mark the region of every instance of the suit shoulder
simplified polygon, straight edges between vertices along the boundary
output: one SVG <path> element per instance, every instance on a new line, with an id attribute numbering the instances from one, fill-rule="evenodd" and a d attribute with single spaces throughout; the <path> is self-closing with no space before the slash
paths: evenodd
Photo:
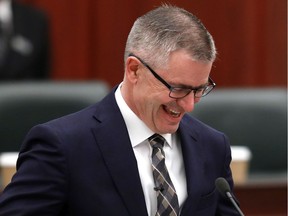
<path id="1" fill-rule="evenodd" d="M 216 129 L 209 125 L 208 125 L 200 120 L 192 116 L 190 115 L 192 114 L 185 114 L 182 121 L 185 126 L 189 127 L 194 130 L 195 130 L 199 133 L 205 132 L 206 133 L 218 134 L 223 135 L 223 132 L 220 131 Z"/>
<path id="2" fill-rule="evenodd" d="M 64 124 L 68 124 L 70 125 L 74 123 L 77 123 L 77 125 L 82 124 L 92 119 L 93 119 L 93 115 L 97 106 L 97 104 L 96 104 L 89 106 L 78 111 L 62 116 L 58 118 L 53 119 L 43 124 L 49 125 L 53 125 L 54 126 Z"/>

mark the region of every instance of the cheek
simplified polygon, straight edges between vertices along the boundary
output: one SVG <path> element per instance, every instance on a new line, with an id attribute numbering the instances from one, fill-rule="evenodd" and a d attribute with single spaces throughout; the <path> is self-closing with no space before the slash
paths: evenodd
<path id="1" fill-rule="evenodd" d="M 139 90 L 134 93 L 134 101 L 136 108 L 136 114 L 137 114 L 139 118 L 143 120 L 147 118 L 147 116 L 151 116 L 151 113 L 154 108 L 155 105 L 156 107 L 156 101 L 154 101 L 152 92 L 151 92 L 147 90 Z"/>
<path id="2" fill-rule="evenodd" d="M 151 115 L 155 115 L 157 111 L 161 105 L 161 101 L 162 100 L 158 99 L 157 95 L 150 93 L 151 94 L 147 94 L 144 101 L 143 107 L 145 107 L 145 109 L 146 115 L 151 116 Z"/>
<path id="3" fill-rule="evenodd" d="M 157 84 L 158 83 L 153 83 L 148 80 L 144 81 L 142 78 L 137 84 L 134 89 L 133 96 L 135 105 L 137 110 L 136 110 L 138 117 L 144 121 L 153 121 L 158 112 L 161 108 L 161 104 L 164 104 L 172 98 L 169 97 L 169 93 L 165 87 Z"/>
<path id="4" fill-rule="evenodd" d="M 163 97 L 159 96 L 159 94 L 155 93 L 152 93 L 148 94 L 144 94 L 142 98 L 138 100 L 137 107 L 138 107 L 139 115 L 140 119 L 141 119 L 147 123 L 150 122 L 150 124 L 155 121 L 155 120 L 161 111 L 162 109 L 162 104 L 164 104 Z"/>

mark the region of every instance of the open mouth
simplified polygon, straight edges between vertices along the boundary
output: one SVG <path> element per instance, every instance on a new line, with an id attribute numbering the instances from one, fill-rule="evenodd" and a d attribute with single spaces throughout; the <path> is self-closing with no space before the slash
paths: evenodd
<path id="1" fill-rule="evenodd" d="M 176 111 L 178 110 L 173 109 L 170 107 L 163 105 L 163 108 L 165 111 L 167 113 L 171 116 L 175 118 L 176 118 L 180 117 L 181 113 L 182 112 Z"/>

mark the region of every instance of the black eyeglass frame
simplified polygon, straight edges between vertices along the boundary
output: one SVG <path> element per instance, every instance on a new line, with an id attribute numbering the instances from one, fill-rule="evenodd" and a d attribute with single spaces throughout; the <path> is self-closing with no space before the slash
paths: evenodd
<path id="1" fill-rule="evenodd" d="M 128 56 L 130 57 L 131 56 L 136 58 L 152 73 L 154 77 L 158 80 L 169 89 L 169 97 L 173 98 L 174 99 L 181 99 L 185 97 L 191 93 L 193 90 L 194 96 L 195 98 L 199 98 L 203 97 L 207 95 L 216 87 L 216 83 L 209 77 L 208 79 L 208 83 L 206 86 L 198 88 L 190 88 L 174 87 L 169 84 L 160 76 L 144 61 L 139 57 L 135 55 L 132 53 L 131 52 Z M 178 92 L 176 91 L 181 92 L 179 91 L 185 92 L 185 95 L 181 96 L 175 96 L 171 95 L 173 91 L 174 93 L 176 92 Z M 197 95 L 200 91 L 201 95 Z"/>

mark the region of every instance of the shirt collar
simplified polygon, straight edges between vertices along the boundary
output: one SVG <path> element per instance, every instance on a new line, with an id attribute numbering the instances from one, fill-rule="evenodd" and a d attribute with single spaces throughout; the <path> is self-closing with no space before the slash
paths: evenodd
<path id="1" fill-rule="evenodd" d="M 115 93 L 115 97 L 121 113 L 124 119 L 128 132 L 132 146 L 133 147 L 134 147 L 141 143 L 148 138 L 154 134 L 154 132 L 149 128 L 146 125 L 130 108 L 125 101 L 121 93 L 121 88 L 122 82 L 118 87 Z M 169 146 L 172 148 L 172 138 L 171 134 L 161 134 L 166 140 Z"/>

